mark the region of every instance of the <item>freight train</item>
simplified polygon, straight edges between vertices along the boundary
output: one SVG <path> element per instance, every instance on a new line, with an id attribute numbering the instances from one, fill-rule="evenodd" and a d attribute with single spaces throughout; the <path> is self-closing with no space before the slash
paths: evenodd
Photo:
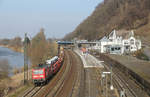
<path id="1" fill-rule="evenodd" d="M 52 76 L 54 76 L 58 71 L 63 63 L 63 59 L 64 55 L 62 50 L 60 54 L 58 58 L 58 56 L 56 56 L 48 60 L 46 60 L 46 64 L 39 64 L 39 66 L 33 69 L 32 70 L 32 80 L 34 84 L 35 85 L 39 85 L 46 84 Z"/>

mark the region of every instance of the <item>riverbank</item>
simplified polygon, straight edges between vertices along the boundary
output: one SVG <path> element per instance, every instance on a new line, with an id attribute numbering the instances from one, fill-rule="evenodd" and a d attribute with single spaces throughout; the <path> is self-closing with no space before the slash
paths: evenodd
<path id="1" fill-rule="evenodd" d="M 6 63 L 10 66 L 10 70 L 13 70 L 15 68 L 22 68 L 24 65 L 24 57 L 23 53 L 17 52 L 5 46 L 1 47 L 3 46 L 0 46 L 0 62 L 2 63 L 2 67 L 3 65 L 2 61 L 3 62 L 4 60 L 5 64 L 4 62 L 5 65 Z"/>
<path id="2" fill-rule="evenodd" d="M 14 46 L 6 45 L 0 45 L 2 47 L 8 48 L 16 52 L 18 52 L 23 53 L 24 52 L 23 47 Z"/>
<path id="3" fill-rule="evenodd" d="M 23 84 L 24 75 L 23 72 L 24 68 L 23 70 L 24 62 L 24 57 L 23 53 L 19 53 L 22 51 L 17 50 L 17 53 L 15 48 L 9 47 L 5 45 L 6 46 L 0 46 L 0 60 L 6 60 L 6 63 L 2 64 L 4 63 L 1 63 L 3 67 L 4 66 L 8 67 L 5 65 L 4 64 L 8 63 L 9 64 L 11 68 L 10 67 L 9 72 L 13 73 L 9 76 L 2 79 L 0 77 L 0 97 L 3 97 L 4 93 L 6 95 L 13 95 L 15 93 L 17 94 L 20 90 L 28 88 L 28 84 L 27 86 L 25 86 Z M 17 97 L 15 96 L 9 96 L 12 97 Z M 31 76 L 31 71 L 30 74 Z M 0 68 L 1 70 L 1 66 Z M 31 80 L 31 77 L 30 78 Z"/>

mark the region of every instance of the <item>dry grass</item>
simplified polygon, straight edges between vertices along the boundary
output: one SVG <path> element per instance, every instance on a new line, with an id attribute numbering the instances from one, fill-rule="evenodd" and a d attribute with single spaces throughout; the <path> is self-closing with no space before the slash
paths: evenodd
<path id="1" fill-rule="evenodd" d="M 149 57 L 144 54 L 144 50 L 142 49 L 141 49 L 137 51 L 132 54 L 137 58 L 141 60 L 149 61 Z"/>
<path id="2" fill-rule="evenodd" d="M 9 94 L 13 95 L 15 95 L 23 91 L 28 88 L 28 85 L 26 86 L 23 85 L 24 73 L 22 72 L 23 73 L 19 73 L 9 78 L 5 79 L 0 82 L 0 85 L 1 89 L 5 90 L 6 92 L 7 90 L 7 95 L 11 95 Z M 31 69 L 30 71 L 30 79 L 31 77 Z M 12 96 L 14 97 L 16 96 Z"/>
<path id="3" fill-rule="evenodd" d="M 6 87 L 12 87 L 13 88 L 18 87 L 23 79 L 23 75 L 24 77 L 23 73 L 19 73 L 9 78 L 5 79 L 0 82 L 0 84 L 6 84 Z"/>
<path id="4" fill-rule="evenodd" d="M 104 2 L 99 4 L 91 15 L 80 24 L 77 27 L 73 32 L 66 35 L 65 39 L 69 39 L 71 40 L 75 37 L 79 39 L 83 39 L 92 40 L 98 39 L 104 36 L 105 35 L 109 34 L 113 29 L 120 30 L 124 29 L 129 30 L 139 30 L 138 36 L 145 36 L 150 38 L 150 34 L 147 32 L 150 32 L 150 28 L 147 24 L 149 23 L 150 17 L 149 13 L 150 9 L 150 0 L 104 0 Z"/>
<path id="5" fill-rule="evenodd" d="M 11 81 L 12 80 L 10 84 L 11 87 L 17 87 L 19 83 L 21 83 L 22 80 L 23 82 L 24 74 L 23 73 L 19 73 L 11 77 Z"/>
<path id="6" fill-rule="evenodd" d="M 28 85 L 24 85 L 18 88 L 6 96 L 9 97 L 17 97 L 23 93 L 25 93 L 23 92 L 33 86 L 32 84 L 26 84 Z"/>
<path id="7" fill-rule="evenodd" d="M 150 44 L 150 23 L 147 24 L 141 27 L 136 30 L 136 35 L 140 36 L 141 40 L 142 40 L 142 42 L 149 44 Z"/>

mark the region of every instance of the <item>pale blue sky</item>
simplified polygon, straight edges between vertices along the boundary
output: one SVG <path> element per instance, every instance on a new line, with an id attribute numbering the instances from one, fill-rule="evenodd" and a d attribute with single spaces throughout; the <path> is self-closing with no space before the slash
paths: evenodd
<path id="1" fill-rule="evenodd" d="M 77 26 L 81 22 L 88 17 L 99 3 L 103 1 L 101 0 L 0 0 L 0 38 L 12 38 L 16 36 L 24 37 L 24 32 L 28 32 L 29 36 L 32 37 L 38 32 L 41 27 L 43 27 L 45 30 L 46 37 L 53 37 L 60 38 L 64 36 L 66 34 L 73 31 Z"/>

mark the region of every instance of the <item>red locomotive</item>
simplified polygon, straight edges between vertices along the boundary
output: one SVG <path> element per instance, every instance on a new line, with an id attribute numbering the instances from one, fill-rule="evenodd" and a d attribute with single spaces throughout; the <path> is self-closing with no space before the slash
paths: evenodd
<path id="1" fill-rule="evenodd" d="M 32 70 L 32 78 L 33 82 L 35 85 L 46 84 L 50 78 L 52 76 L 57 73 L 57 72 L 60 68 L 62 64 L 63 60 L 63 58 L 61 55 L 60 57 L 56 56 L 51 59 L 46 61 L 46 65 L 40 64 L 38 65 L 40 66 L 33 69 Z"/>

